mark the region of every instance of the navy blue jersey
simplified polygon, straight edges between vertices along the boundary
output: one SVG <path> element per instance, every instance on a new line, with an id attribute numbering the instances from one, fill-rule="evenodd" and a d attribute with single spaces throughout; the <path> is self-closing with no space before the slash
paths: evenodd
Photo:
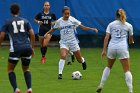
<path id="1" fill-rule="evenodd" d="M 11 48 L 10 47 L 10 52 L 13 52 L 21 50 L 27 48 L 31 48 L 29 36 L 29 32 L 28 31 L 33 28 L 31 27 L 30 23 L 25 19 L 17 16 L 15 17 L 16 16 L 12 17 L 11 19 L 6 20 L 5 24 L 3 25 L 1 31 L 2 31 L 8 34 L 9 36 Z"/>
<path id="2" fill-rule="evenodd" d="M 51 22 L 56 20 L 56 18 L 55 14 L 50 12 L 47 14 L 46 15 L 43 11 L 39 13 L 35 16 L 35 19 L 43 22 L 43 24 L 39 27 L 39 31 L 45 31 L 46 32 L 50 30 L 51 28 Z"/>

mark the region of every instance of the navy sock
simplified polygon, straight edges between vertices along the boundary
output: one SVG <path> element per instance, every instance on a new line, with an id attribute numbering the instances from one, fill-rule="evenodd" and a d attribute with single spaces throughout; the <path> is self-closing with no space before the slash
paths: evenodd
<path id="1" fill-rule="evenodd" d="M 31 73 L 29 71 L 25 71 L 27 72 L 24 72 L 24 76 L 26 83 L 28 89 L 31 88 Z"/>
<path id="2" fill-rule="evenodd" d="M 47 51 L 47 47 L 42 47 L 42 57 L 45 57 Z"/>
<path id="3" fill-rule="evenodd" d="M 44 47 L 44 55 L 46 55 L 47 49 L 47 47 Z"/>
<path id="4" fill-rule="evenodd" d="M 17 87 L 16 78 L 16 76 L 14 72 L 10 72 L 8 75 L 9 76 L 9 80 L 14 90 L 15 91 Z"/>
<path id="5" fill-rule="evenodd" d="M 42 46 L 40 49 L 42 56 L 45 56 L 43 54 L 43 50 L 44 50 Z"/>

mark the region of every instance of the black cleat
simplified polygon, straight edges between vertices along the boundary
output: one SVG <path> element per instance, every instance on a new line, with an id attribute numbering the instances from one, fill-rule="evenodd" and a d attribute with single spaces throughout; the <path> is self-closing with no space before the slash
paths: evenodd
<path id="1" fill-rule="evenodd" d="M 75 60 L 75 59 L 74 55 L 71 55 L 71 59 L 73 63 Z"/>
<path id="2" fill-rule="evenodd" d="M 102 88 L 99 87 L 96 91 L 97 93 L 101 93 Z"/>
<path id="3" fill-rule="evenodd" d="M 72 65 L 72 63 L 70 62 L 68 62 L 67 65 Z"/>
<path id="4" fill-rule="evenodd" d="M 87 66 L 85 61 L 84 63 L 82 63 L 83 70 L 86 70 Z"/>
<path id="5" fill-rule="evenodd" d="M 62 74 L 58 74 L 58 79 L 62 79 Z"/>

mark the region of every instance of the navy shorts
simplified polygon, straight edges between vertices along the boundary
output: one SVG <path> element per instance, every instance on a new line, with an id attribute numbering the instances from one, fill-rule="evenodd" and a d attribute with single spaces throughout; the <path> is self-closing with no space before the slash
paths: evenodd
<path id="1" fill-rule="evenodd" d="M 8 62 L 12 63 L 13 64 L 17 64 L 17 63 L 20 57 L 21 59 L 22 65 L 27 66 L 30 64 L 31 57 L 32 53 L 32 49 L 31 48 L 28 48 L 20 50 L 14 52 L 10 52 L 9 55 Z"/>
<path id="2" fill-rule="evenodd" d="M 47 26 L 41 25 L 39 29 L 39 36 L 43 36 L 52 28 L 47 28 Z"/>
<path id="3" fill-rule="evenodd" d="M 48 32 L 44 30 L 39 30 L 39 36 L 43 36 Z"/>

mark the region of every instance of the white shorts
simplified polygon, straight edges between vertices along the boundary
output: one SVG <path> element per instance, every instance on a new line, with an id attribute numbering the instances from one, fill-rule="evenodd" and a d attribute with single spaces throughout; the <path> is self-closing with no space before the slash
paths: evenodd
<path id="1" fill-rule="evenodd" d="M 68 44 L 60 43 L 60 48 L 64 48 L 71 51 L 72 52 L 74 52 L 80 50 L 80 48 L 78 44 L 79 43 L 72 44 Z"/>
<path id="2" fill-rule="evenodd" d="M 111 59 L 115 59 L 117 56 L 120 60 L 121 59 L 129 58 L 129 53 L 128 49 L 109 49 L 108 47 L 108 50 L 107 57 Z"/>

